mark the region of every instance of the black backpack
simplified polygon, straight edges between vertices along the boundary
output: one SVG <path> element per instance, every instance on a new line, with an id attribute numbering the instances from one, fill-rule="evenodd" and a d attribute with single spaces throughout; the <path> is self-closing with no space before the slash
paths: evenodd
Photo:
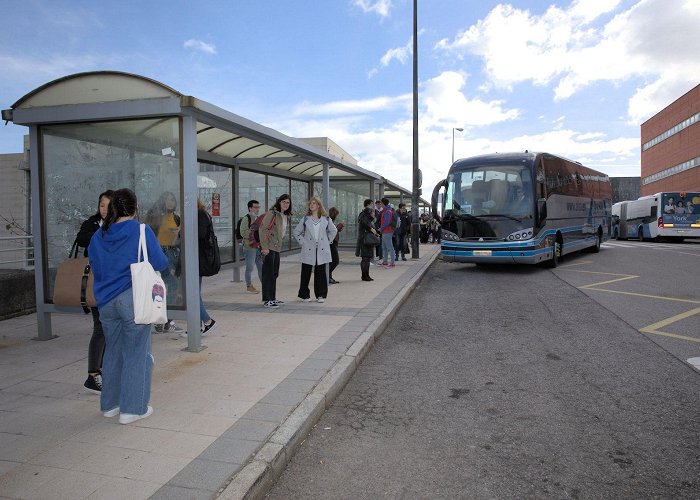
<path id="1" fill-rule="evenodd" d="M 250 214 L 246 214 L 245 216 L 240 218 L 237 223 L 235 230 L 235 236 L 237 243 L 242 243 L 243 239 L 243 237 L 240 231 L 240 229 L 241 223 L 244 217 L 248 218 L 249 227 L 252 221 Z"/>

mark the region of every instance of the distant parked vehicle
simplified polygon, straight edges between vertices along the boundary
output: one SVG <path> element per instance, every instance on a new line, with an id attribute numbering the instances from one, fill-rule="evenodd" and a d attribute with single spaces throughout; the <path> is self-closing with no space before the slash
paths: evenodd
<path id="1" fill-rule="evenodd" d="M 612 208 L 613 225 L 612 230 L 612 237 L 616 239 L 637 239 L 641 241 L 666 240 L 674 240 L 681 241 L 686 238 L 700 238 L 700 192 L 680 192 L 662 192 L 632 200 L 615 203 Z"/>

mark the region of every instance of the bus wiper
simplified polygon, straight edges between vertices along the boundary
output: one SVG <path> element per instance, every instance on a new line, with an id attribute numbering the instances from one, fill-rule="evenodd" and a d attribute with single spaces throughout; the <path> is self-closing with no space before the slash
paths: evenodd
<path id="1" fill-rule="evenodd" d="M 517 222 L 522 222 L 522 218 L 517 218 L 509 215 L 503 214 L 488 214 L 488 216 L 493 217 L 501 217 L 510 219 Z"/>

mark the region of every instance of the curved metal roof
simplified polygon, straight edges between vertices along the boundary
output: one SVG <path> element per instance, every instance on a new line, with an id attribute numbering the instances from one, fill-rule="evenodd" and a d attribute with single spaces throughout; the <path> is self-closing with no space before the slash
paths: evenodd
<path id="1" fill-rule="evenodd" d="M 158 81 L 138 75 L 119 71 L 97 71 L 73 74 L 49 82 L 28 93 L 14 103 L 8 114 L 15 124 L 77 123 L 88 137 L 94 128 L 113 127 L 132 136 L 159 136 L 169 117 L 190 115 L 196 119 L 196 137 L 198 156 L 204 161 L 254 168 L 256 165 L 285 172 L 297 178 L 317 180 L 323 176 L 324 164 L 328 166 L 330 178 L 354 179 L 390 183 L 380 175 L 348 162 L 322 149 L 259 124 L 194 97 L 185 95 Z M 391 183 L 392 190 L 409 196 L 411 192 Z M 157 120 L 146 127 L 137 120 L 146 118 Z"/>
<path id="2" fill-rule="evenodd" d="M 155 80 L 138 75 L 124 72 L 112 71 L 96 71 L 73 74 L 49 82 L 33 90 L 21 98 L 12 105 L 12 109 L 23 108 L 105 102 L 163 97 L 182 96 L 179 92 Z"/>

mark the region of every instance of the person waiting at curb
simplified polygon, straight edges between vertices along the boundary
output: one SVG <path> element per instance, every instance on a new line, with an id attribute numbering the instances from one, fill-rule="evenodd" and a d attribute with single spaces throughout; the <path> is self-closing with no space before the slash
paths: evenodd
<path id="1" fill-rule="evenodd" d="M 380 223 L 381 241 L 383 254 L 383 258 L 381 265 L 391 268 L 395 267 L 395 252 L 392 240 L 393 239 L 394 227 L 392 224 L 392 219 L 395 215 L 394 211 L 390 204 L 388 198 L 382 198 L 381 202 L 384 207 L 380 215 Z"/>
<path id="2" fill-rule="evenodd" d="M 279 273 L 282 242 L 287 231 L 289 218 L 292 214 L 290 195 L 285 193 L 278 197 L 276 203 L 265 215 L 259 231 L 261 254 L 263 259 L 262 270 L 262 298 L 265 308 L 277 308 L 285 302 L 276 298 L 276 284 Z"/>
<path id="3" fill-rule="evenodd" d="M 95 393 L 101 392 L 102 384 L 101 370 L 105 346 L 105 340 L 102 326 L 100 320 L 98 307 L 90 308 L 93 319 L 93 332 L 89 342 L 88 359 L 88 376 L 83 386 L 88 390 Z M 89 257 L 88 252 L 88 246 L 92 237 L 103 224 L 108 212 L 109 205 L 113 192 L 112 190 L 107 190 L 99 195 L 98 202 L 98 211 L 84 222 L 81 226 L 76 238 L 78 246 L 85 248 L 84 253 L 84 257 Z"/>
<path id="4" fill-rule="evenodd" d="M 105 335 L 106 345 L 103 366 L 103 384 L 101 394 L 100 407 L 105 417 L 119 416 L 119 423 L 127 424 L 149 416 L 154 412 L 149 404 L 153 366 L 151 347 L 150 325 L 134 323 L 134 305 L 130 264 L 137 262 L 139 253 L 140 224 L 135 218 L 137 214 L 137 198 L 133 191 L 125 188 L 114 191 L 105 220 L 100 230 L 92 236 L 89 246 L 89 260 L 94 276 L 94 293 Z M 169 262 L 153 231 L 146 225 L 145 237 L 149 261 L 155 271 L 162 271 L 168 268 Z"/>
<path id="5" fill-rule="evenodd" d="M 318 302 L 323 303 L 327 297 L 328 289 L 328 283 L 326 275 L 326 265 L 332 261 L 330 243 L 336 236 L 337 230 L 331 219 L 327 214 L 320 199 L 313 196 L 307 204 L 307 212 L 294 229 L 293 235 L 301 247 L 301 272 L 298 296 L 303 302 L 310 302 L 309 280 L 313 269 L 314 279 L 314 293 Z"/>
<path id="6" fill-rule="evenodd" d="M 252 283 L 252 271 L 254 266 L 256 267 L 259 280 L 262 282 L 262 257 L 260 249 L 252 246 L 249 240 L 250 224 L 259 216 L 260 204 L 257 200 L 250 200 L 247 205 L 248 209 L 248 213 L 241 219 L 240 230 L 242 238 L 242 247 L 245 260 L 245 271 L 244 275 L 246 284 L 246 291 L 249 293 L 261 293 L 256 289 Z"/>
<path id="7" fill-rule="evenodd" d="M 401 260 L 406 262 L 406 239 L 410 230 L 411 224 L 410 216 L 407 212 L 405 203 L 400 203 L 398 206 L 397 217 L 399 217 L 400 221 L 398 229 L 396 230 L 397 244 L 395 248 L 395 259 L 399 260 L 399 252 L 401 255 Z"/>
<path id="8" fill-rule="evenodd" d="M 369 274 L 370 262 L 374 255 L 375 249 L 375 245 L 364 244 L 365 233 L 371 233 L 378 237 L 378 233 L 375 227 L 374 220 L 375 216 L 373 203 L 371 199 L 364 200 L 364 208 L 358 217 L 358 238 L 356 246 L 356 256 L 361 257 L 361 281 L 373 281 Z"/>
<path id="9" fill-rule="evenodd" d="M 332 260 L 329 266 L 329 278 L 328 280 L 329 284 L 338 284 L 339 282 L 333 278 L 333 272 L 339 263 L 339 251 L 338 253 L 339 236 L 344 227 L 344 222 L 335 223 L 340 211 L 335 207 L 330 207 L 328 214 L 336 227 L 337 233 L 330 245 Z"/>

